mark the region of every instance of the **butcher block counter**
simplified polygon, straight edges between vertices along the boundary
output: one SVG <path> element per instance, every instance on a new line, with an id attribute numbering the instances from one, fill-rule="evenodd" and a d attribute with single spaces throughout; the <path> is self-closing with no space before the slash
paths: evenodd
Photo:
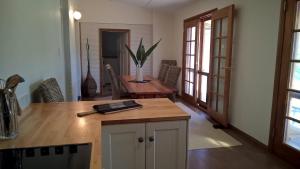
<path id="1" fill-rule="evenodd" d="M 191 117 L 180 109 L 173 103 L 167 99 L 142 99 L 135 102 L 142 104 L 144 108 L 105 115 L 99 114 L 95 114 L 83 117 L 77 117 L 77 113 L 82 112 L 91 111 L 93 105 L 98 104 L 117 102 L 117 100 L 97 101 L 66 102 L 58 103 L 38 103 L 32 104 L 25 109 L 19 120 L 19 134 L 16 139 L 10 140 L 0 141 L 0 149 L 4 149 L 25 148 L 34 147 L 53 146 L 75 144 L 83 144 L 88 143 L 92 145 L 90 167 L 92 169 L 98 169 L 102 168 L 101 155 L 101 129 L 102 125 L 137 123 L 186 120 L 186 121 Z"/>

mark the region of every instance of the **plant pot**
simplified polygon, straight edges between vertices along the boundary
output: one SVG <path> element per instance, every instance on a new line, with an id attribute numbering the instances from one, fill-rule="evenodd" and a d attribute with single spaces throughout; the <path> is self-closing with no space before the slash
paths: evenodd
<path id="1" fill-rule="evenodd" d="M 136 68 L 136 81 L 141 82 L 143 81 L 143 72 L 142 67 L 138 66 Z"/>

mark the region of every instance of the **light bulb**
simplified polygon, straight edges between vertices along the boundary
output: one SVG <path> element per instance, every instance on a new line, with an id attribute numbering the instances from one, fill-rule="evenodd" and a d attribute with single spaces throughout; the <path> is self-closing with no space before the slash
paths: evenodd
<path id="1" fill-rule="evenodd" d="M 82 16 L 80 12 L 78 11 L 74 11 L 73 14 L 73 18 L 76 20 L 80 20 Z"/>

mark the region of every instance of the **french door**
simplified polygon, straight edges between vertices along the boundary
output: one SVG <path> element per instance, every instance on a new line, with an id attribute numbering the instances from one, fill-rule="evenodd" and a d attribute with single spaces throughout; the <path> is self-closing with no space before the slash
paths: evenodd
<path id="1" fill-rule="evenodd" d="M 274 134 L 271 138 L 272 148 L 274 152 L 299 167 L 300 167 L 300 97 L 300 0 L 286 0 L 284 9 L 286 10 L 283 17 L 283 33 L 281 50 L 279 60 L 277 60 L 278 64 L 277 71 L 279 75 L 277 83 L 277 89 L 275 89 L 274 101 L 275 105 L 274 110 L 275 115 Z"/>
<path id="2" fill-rule="evenodd" d="M 190 103 L 195 103 L 195 97 L 196 91 L 195 93 L 196 81 L 196 69 L 198 41 L 199 41 L 198 36 L 198 20 L 191 20 L 193 21 L 185 22 L 184 27 L 184 43 L 183 47 L 184 51 L 183 50 L 184 55 L 183 59 L 182 88 L 182 95 L 183 99 Z"/>
<path id="3" fill-rule="evenodd" d="M 190 103 L 199 105 L 204 110 L 214 119 L 225 127 L 227 127 L 229 94 L 230 81 L 231 61 L 232 45 L 233 23 L 233 17 L 234 5 L 218 10 L 214 10 L 185 23 L 184 26 L 184 40 L 183 65 L 182 96 L 184 100 Z"/>
<path id="4" fill-rule="evenodd" d="M 209 93 L 208 108 L 208 114 L 223 126 L 227 128 L 228 122 L 228 111 L 229 99 L 230 79 L 231 67 L 232 47 L 233 25 L 233 19 L 234 5 L 215 11 L 212 15 L 212 35 L 211 39 L 210 70 L 209 84 L 208 89 Z"/>

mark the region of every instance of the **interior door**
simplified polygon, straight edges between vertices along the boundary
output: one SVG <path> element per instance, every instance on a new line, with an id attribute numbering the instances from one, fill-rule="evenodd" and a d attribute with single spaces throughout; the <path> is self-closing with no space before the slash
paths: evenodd
<path id="1" fill-rule="evenodd" d="M 287 0 L 284 9 L 286 10 L 284 14 L 284 21 L 281 56 L 278 61 L 280 66 L 278 70 L 279 74 L 278 87 L 277 96 L 274 96 L 276 108 L 275 106 L 276 119 L 274 127 L 275 128 L 273 149 L 275 153 L 279 155 L 294 164 L 299 168 L 300 166 L 300 96 L 300 0 Z"/>
<path id="2" fill-rule="evenodd" d="M 145 124 L 124 124 L 122 125 L 108 125 L 102 127 L 102 157 L 103 169 L 145 169 Z"/>
<path id="3" fill-rule="evenodd" d="M 171 121 L 169 122 L 155 122 L 146 124 L 146 169 L 186 169 L 187 143 L 187 121 Z"/>
<path id="4" fill-rule="evenodd" d="M 195 95 L 196 93 L 194 89 L 195 89 L 196 80 L 196 72 L 195 74 L 196 65 L 198 37 L 197 38 L 198 32 L 198 20 L 192 20 L 194 21 L 186 22 L 184 24 L 184 32 L 183 57 L 184 55 L 183 60 L 182 87 L 182 95 L 183 99 L 193 104 L 196 102 Z"/>
<path id="5" fill-rule="evenodd" d="M 234 5 L 232 5 L 213 12 L 211 20 L 212 20 L 211 50 L 210 59 L 210 76 L 208 89 L 209 93 L 208 110 L 209 115 L 223 126 L 227 128 L 228 122 L 228 109 L 229 99 L 230 79 L 231 67 L 232 47 L 233 25 L 233 21 Z"/>

